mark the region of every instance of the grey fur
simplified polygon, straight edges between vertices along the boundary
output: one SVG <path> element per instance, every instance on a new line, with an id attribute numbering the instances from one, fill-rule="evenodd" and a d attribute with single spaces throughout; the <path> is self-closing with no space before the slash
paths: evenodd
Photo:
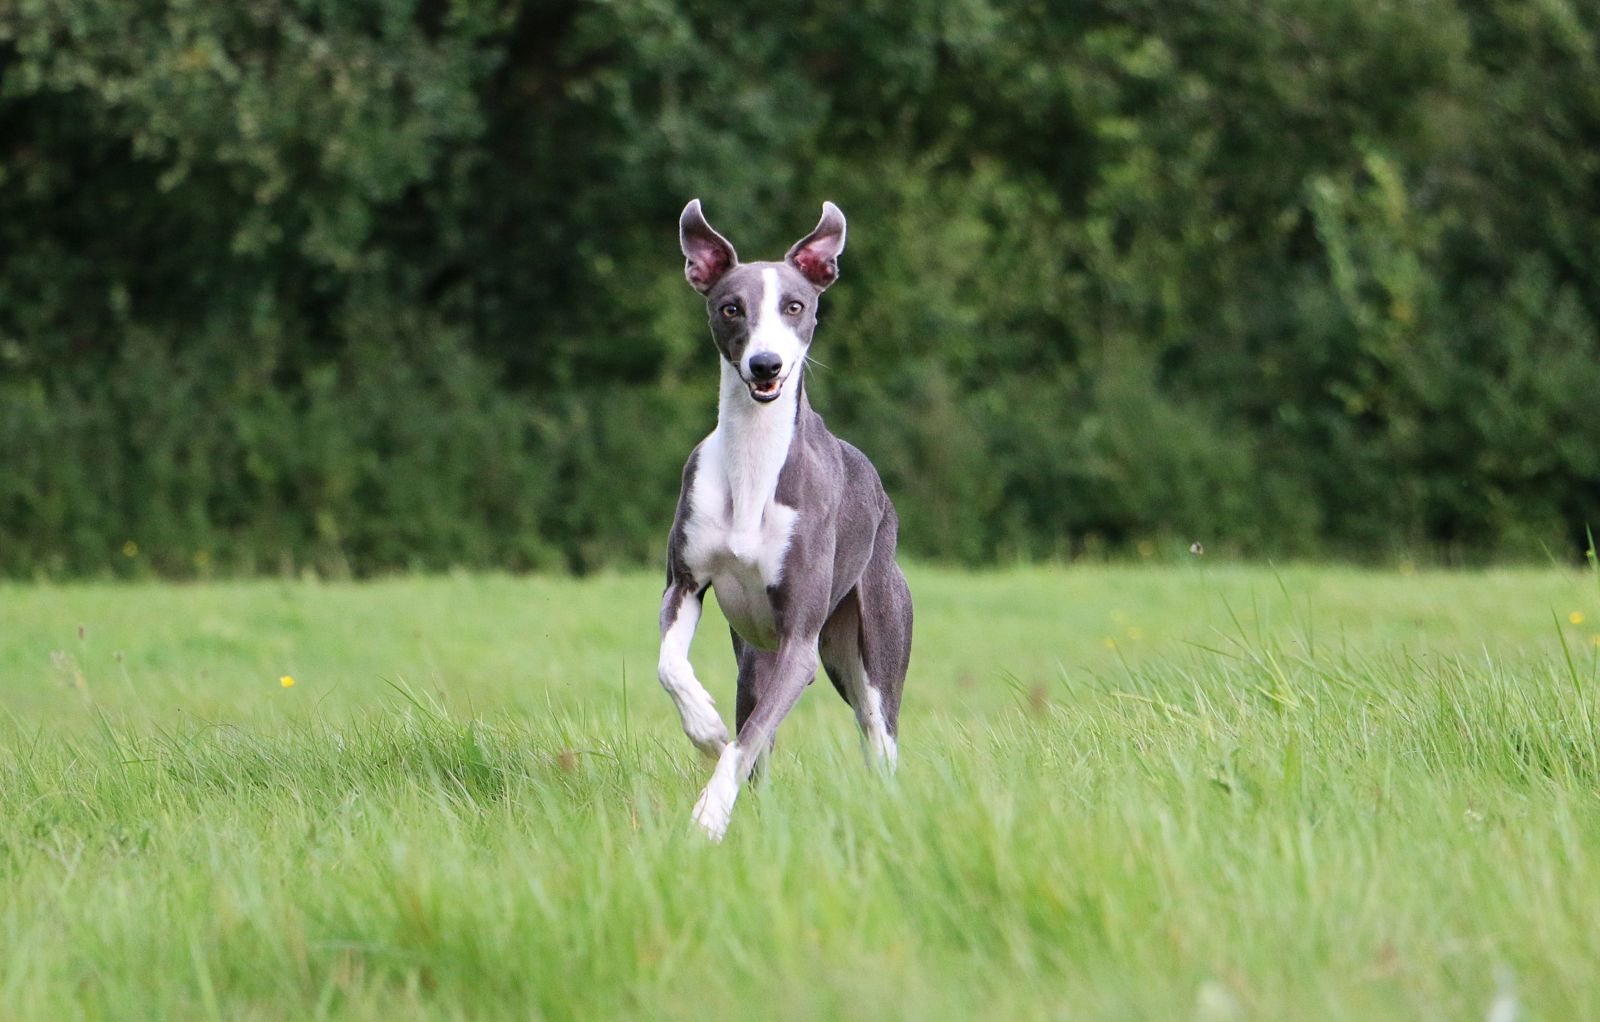
<path id="1" fill-rule="evenodd" d="M 776 640 L 752 626 L 733 630 L 732 640 L 738 667 L 736 781 L 743 782 L 771 746 L 777 728 L 815 676 L 818 658 L 838 691 L 854 709 L 865 737 L 881 726 L 889 737 L 890 766 L 911 642 L 912 610 L 910 591 L 895 558 L 898 518 L 874 467 L 862 452 L 831 434 L 805 394 L 802 365 L 815 328 L 817 297 L 838 278 L 837 257 L 845 238 L 845 217 L 829 202 L 815 231 L 792 247 L 782 262 L 739 264 L 732 246 L 705 221 L 697 199 L 686 207 L 679 225 L 689 283 L 705 294 L 712 336 L 720 355 L 749 391 L 724 389 L 719 431 L 729 415 L 784 415 L 786 406 L 755 407 L 755 403 L 776 400 L 759 393 L 744 355 L 760 323 L 762 293 L 767 279 L 777 281 L 780 313 L 803 345 L 782 386 L 794 388 L 793 429 L 771 501 L 794 512 L 777 582 L 765 590 Z M 691 598 L 698 602 L 712 586 L 712 558 L 691 548 L 690 532 L 725 523 L 696 521 L 695 487 L 720 465 L 701 463 L 717 432 L 690 454 L 668 547 L 667 584 L 662 603 L 663 683 L 671 691 L 685 683 L 669 670 L 666 638 Z M 685 728 L 705 752 L 720 751 L 716 738 L 696 737 L 685 711 Z M 718 838 L 721 832 L 700 817 L 696 818 Z M 740 400 L 752 406 L 729 408 Z"/>

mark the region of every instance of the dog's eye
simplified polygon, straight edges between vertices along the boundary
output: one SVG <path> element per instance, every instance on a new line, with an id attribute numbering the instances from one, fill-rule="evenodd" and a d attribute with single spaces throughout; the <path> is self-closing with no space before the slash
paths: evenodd
<path id="1" fill-rule="evenodd" d="M 729 303 L 720 307 L 720 313 L 726 319 L 731 319 L 736 318 L 739 314 L 739 308 L 737 304 Z"/>
<path id="2" fill-rule="evenodd" d="M 785 312 L 790 315 L 798 315 L 803 311 L 804 305 L 798 301 L 790 301 L 785 307 Z"/>

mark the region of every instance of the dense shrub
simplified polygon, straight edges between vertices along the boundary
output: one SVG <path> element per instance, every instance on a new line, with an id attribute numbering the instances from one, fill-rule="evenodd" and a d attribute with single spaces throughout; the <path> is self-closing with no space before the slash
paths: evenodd
<path id="1" fill-rule="evenodd" d="M 683 454 L 712 423 L 715 370 L 698 300 L 682 282 L 672 225 L 694 194 L 749 258 L 779 253 L 832 197 L 852 219 L 844 280 L 827 298 L 811 389 L 836 430 L 871 452 L 902 508 L 906 546 L 922 555 L 970 561 L 1070 554 L 1164 538 L 1253 554 L 1528 556 L 1574 550 L 1600 500 L 1600 8 L 1551 0 L 1111 0 L 1070 6 L 989 0 L 821 3 L 511 0 L 16 0 L 0 8 L 0 573 L 376 570 L 457 565 L 588 568 L 658 556 Z"/>

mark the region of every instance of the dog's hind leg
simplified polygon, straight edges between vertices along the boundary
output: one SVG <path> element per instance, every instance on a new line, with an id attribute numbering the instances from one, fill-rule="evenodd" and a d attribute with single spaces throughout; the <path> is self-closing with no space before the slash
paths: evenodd
<path id="1" fill-rule="evenodd" d="M 894 770 L 897 759 L 896 739 L 898 699 L 889 700 L 887 688 L 869 667 L 868 645 L 862 633 L 862 609 L 859 594 L 852 589 L 831 618 L 824 630 L 820 653 L 823 663 L 833 684 L 853 710 L 868 760 L 890 772 Z"/>
<path id="2" fill-rule="evenodd" d="M 900 697 L 909 657 L 910 623 L 909 594 L 896 566 L 890 561 L 893 576 L 865 578 L 845 597 L 824 628 L 820 650 L 822 660 L 831 680 L 854 712 L 869 759 L 892 773 L 897 761 L 897 737 Z"/>
<path id="3" fill-rule="evenodd" d="M 873 740 L 883 746 L 891 770 L 897 757 L 898 720 L 903 688 L 909 665 L 912 627 L 912 608 L 909 588 L 898 565 L 889 559 L 880 575 L 870 581 L 863 579 L 863 653 L 868 675 L 869 697 L 874 705 L 874 728 L 882 728 L 872 732 Z"/>
<path id="4" fill-rule="evenodd" d="M 822 633 L 821 657 L 832 681 L 854 711 L 868 754 L 891 773 L 897 762 L 898 713 L 910 655 L 912 608 L 909 588 L 894 558 L 896 522 L 892 515 L 881 524 L 874 550 L 859 581 L 831 615 Z"/>

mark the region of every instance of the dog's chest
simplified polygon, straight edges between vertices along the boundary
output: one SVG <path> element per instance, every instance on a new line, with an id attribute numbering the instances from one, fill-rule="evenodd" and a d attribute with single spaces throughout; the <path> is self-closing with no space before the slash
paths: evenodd
<path id="1" fill-rule="evenodd" d="M 720 608 L 734 630 L 748 643 L 762 649 L 776 649 L 778 637 L 770 593 L 782 580 L 785 561 L 799 511 L 776 500 L 776 483 L 787 453 L 789 436 L 763 438 L 767 446 L 753 451 L 735 446 L 747 437 L 729 436 L 720 426 L 702 447 L 690 497 L 690 516 L 685 528 L 684 561 L 696 578 L 710 581 Z"/>

